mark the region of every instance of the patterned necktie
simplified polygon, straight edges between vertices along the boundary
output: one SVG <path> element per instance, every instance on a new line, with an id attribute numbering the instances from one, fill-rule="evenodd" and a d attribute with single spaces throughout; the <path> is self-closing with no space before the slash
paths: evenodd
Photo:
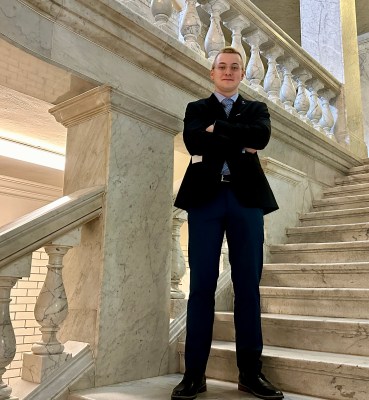
<path id="1" fill-rule="evenodd" d="M 226 98 L 222 100 L 222 104 L 228 117 L 233 106 L 233 100 L 230 98 Z"/>
<path id="2" fill-rule="evenodd" d="M 226 98 L 222 100 L 222 104 L 228 117 L 233 106 L 233 100 L 230 98 Z M 223 175 L 230 175 L 230 171 L 226 161 L 224 164 L 221 173 Z"/>

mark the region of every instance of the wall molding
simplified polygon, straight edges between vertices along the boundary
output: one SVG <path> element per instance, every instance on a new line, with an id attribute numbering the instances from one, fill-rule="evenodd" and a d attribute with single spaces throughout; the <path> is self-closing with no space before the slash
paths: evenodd
<path id="1" fill-rule="evenodd" d="M 62 196 L 62 188 L 55 186 L 48 185 L 2 175 L 0 175 L 0 195 L 4 195 L 17 198 L 32 200 L 36 200 L 40 201 L 49 202 L 53 201 Z"/>

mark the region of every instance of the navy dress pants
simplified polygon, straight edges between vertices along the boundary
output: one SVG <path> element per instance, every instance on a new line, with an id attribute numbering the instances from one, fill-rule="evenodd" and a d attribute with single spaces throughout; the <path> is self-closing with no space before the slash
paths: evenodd
<path id="1" fill-rule="evenodd" d="M 232 190 L 230 183 L 222 183 L 220 193 L 210 202 L 202 206 L 188 209 L 189 242 L 190 290 L 187 311 L 187 330 L 185 350 L 185 358 L 186 374 L 197 378 L 204 375 L 211 345 L 214 318 L 215 296 L 216 286 L 219 273 L 219 263 L 223 239 L 225 232 L 228 244 L 231 273 L 235 296 L 234 303 L 234 320 L 236 336 L 237 365 L 240 371 L 248 373 L 259 373 L 261 368 L 260 358 L 263 345 L 261 327 L 259 281 L 261 277 L 263 262 L 263 243 L 264 239 L 263 218 L 263 210 L 258 208 L 248 208 L 241 205 Z"/>

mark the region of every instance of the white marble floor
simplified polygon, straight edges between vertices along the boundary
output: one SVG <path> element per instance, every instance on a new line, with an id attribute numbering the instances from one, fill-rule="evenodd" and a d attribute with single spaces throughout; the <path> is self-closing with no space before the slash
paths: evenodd
<path id="1" fill-rule="evenodd" d="M 169 400 L 172 389 L 183 377 L 179 374 L 174 374 L 165 376 L 152 378 L 99 388 L 85 390 L 79 391 L 70 395 L 68 400 Z M 255 400 L 256 398 L 250 394 L 244 393 L 237 390 L 237 385 L 233 383 L 207 379 L 207 392 L 198 395 L 197 400 Z M 285 400 L 317 400 L 317 398 L 285 393 Z"/>

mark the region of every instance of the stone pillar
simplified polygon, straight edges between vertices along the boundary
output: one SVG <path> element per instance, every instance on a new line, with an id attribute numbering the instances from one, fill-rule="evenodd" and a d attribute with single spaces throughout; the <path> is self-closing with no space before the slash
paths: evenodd
<path id="1" fill-rule="evenodd" d="M 359 36 L 359 53 L 360 67 L 361 89 L 361 94 L 363 107 L 364 127 L 364 139 L 368 148 L 369 148 L 369 33 Z"/>
<path id="2" fill-rule="evenodd" d="M 69 305 L 69 314 L 61 327 L 59 337 L 61 341 L 74 340 L 90 343 L 94 351 L 96 368 L 95 386 L 99 386 L 165 374 L 168 367 L 171 249 L 173 159 L 173 143 L 174 133 L 168 127 L 168 116 L 159 106 L 154 107 L 137 97 L 102 86 L 62 103 L 51 110 L 55 118 L 68 128 L 64 190 L 65 196 L 79 189 L 102 184 L 106 186 L 106 196 L 102 214 L 99 219 L 83 226 L 81 234 L 81 245 L 69 251 L 66 257 L 63 270 L 64 282 Z"/>
<path id="3" fill-rule="evenodd" d="M 367 155 L 363 132 L 363 126 L 362 103 L 360 95 L 360 78 L 355 7 L 355 1 L 337 0 L 300 0 L 301 34 L 301 46 L 340 81 L 344 84 L 342 92 L 336 102 L 336 106 L 340 109 L 339 114 L 342 118 L 336 123 L 335 132 L 336 137 L 339 142 L 348 142 L 350 150 L 355 154 L 363 157 Z"/>

